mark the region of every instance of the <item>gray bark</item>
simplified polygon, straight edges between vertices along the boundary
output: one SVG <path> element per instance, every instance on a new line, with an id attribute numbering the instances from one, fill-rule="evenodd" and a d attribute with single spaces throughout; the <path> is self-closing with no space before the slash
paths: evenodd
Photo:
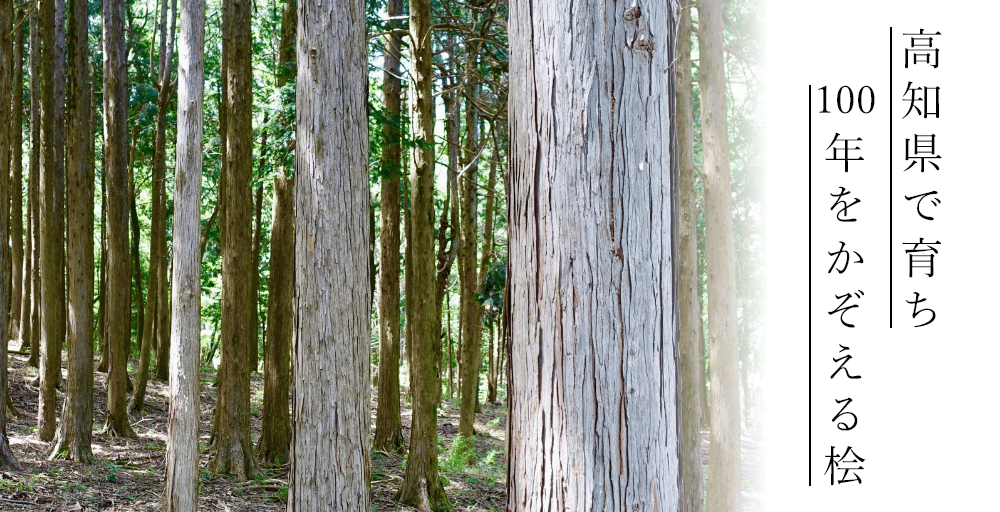
<path id="1" fill-rule="evenodd" d="M 201 255 L 199 248 L 201 203 L 204 72 L 204 42 L 205 0 L 185 0 L 182 5 L 179 45 L 177 133 L 177 163 L 174 184 L 173 246 L 176 250 L 173 268 L 172 329 L 169 388 L 170 401 L 166 463 L 166 478 L 163 507 L 166 512 L 185 512 L 197 509 L 199 467 L 198 458 L 198 434 L 200 407 L 199 386 Z"/>
<path id="2" fill-rule="evenodd" d="M 701 0 L 699 4 L 699 81 L 701 97 L 705 211 L 707 283 L 708 289 L 708 325 L 711 390 L 711 434 L 706 501 L 707 512 L 726 512 L 738 510 L 740 493 L 740 415 L 738 361 L 738 343 L 736 327 L 735 249 L 733 236 L 730 162 L 726 115 L 723 33 L 722 23 L 724 12 L 721 0 Z"/>
<path id="3" fill-rule="evenodd" d="M 364 1 L 356 0 L 337 2 L 299 1 L 297 40 L 297 107 L 295 208 L 296 216 L 295 246 L 297 322 L 294 340 L 294 413 L 288 511 L 369 510 L 371 506 L 369 483 L 370 351 L 369 211 L 367 110 L 365 96 L 367 69 Z"/>
<path id="4" fill-rule="evenodd" d="M 577 510 L 590 511 L 677 510 L 679 505 L 676 305 L 673 262 L 673 87 L 670 69 L 674 56 L 677 1 L 644 5 L 588 0 L 569 8 L 557 2 L 512 1 L 510 15 L 510 116 L 511 120 L 509 326 L 510 345 L 508 511 Z"/>

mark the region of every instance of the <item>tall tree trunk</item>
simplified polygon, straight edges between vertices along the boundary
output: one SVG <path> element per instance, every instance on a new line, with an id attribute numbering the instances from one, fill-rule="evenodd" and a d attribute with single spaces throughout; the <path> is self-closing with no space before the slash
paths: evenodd
<path id="1" fill-rule="evenodd" d="M 412 338 L 406 339 L 410 350 L 410 371 L 413 394 L 412 423 L 409 454 L 403 481 L 395 499 L 424 511 L 450 510 L 451 506 L 439 479 L 437 467 L 437 377 L 435 347 L 439 338 L 433 293 L 435 282 L 433 211 L 434 183 L 434 101 L 431 94 L 433 77 L 432 69 L 430 0 L 410 0 L 409 21 L 416 99 L 415 120 L 417 139 L 424 143 L 414 151 L 414 165 L 410 177 L 410 228 L 412 237 L 407 240 L 408 257 L 405 270 L 409 276 L 407 287 L 407 323 L 412 325 Z"/>
<path id="2" fill-rule="evenodd" d="M 93 416 L 93 339 L 94 251 L 93 230 L 94 216 L 93 137 L 89 75 L 88 16 L 86 0 L 70 0 L 69 67 L 69 92 L 67 100 L 67 109 L 69 113 L 67 153 L 68 199 L 67 251 L 68 295 L 70 316 L 68 324 L 68 383 L 58 437 L 51 453 L 52 458 L 66 452 L 69 459 L 88 464 L 92 462 L 91 435 Z"/>
<path id="3" fill-rule="evenodd" d="M 290 347 L 293 330 L 293 301 L 295 242 L 295 218 L 293 197 L 294 177 L 275 177 L 274 188 L 274 214 L 271 235 L 271 269 L 268 302 L 268 331 L 264 365 L 265 383 L 263 402 L 261 436 L 256 449 L 257 457 L 267 462 L 281 463 L 288 459 L 291 428 L 288 401 L 290 381 L 289 369 L 290 359 Z"/>
<path id="4" fill-rule="evenodd" d="M 209 469 L 216 473 L 230 472 L 240 481 L 251 477 L 257 466 L 253 456 L 250 435 L 250 360 L 247 348 L 250 342 L 254 310 L 252 283 L 252 257 L 247 256 L 252 243 L 251 229 L 252 213 L 251 187 L 252 163 L 251 24 L 251 3 L 245 0 L 225 0 L 223 13 L 228 19 L 223 45 L 227 68 L 224 79 L 227 84 L 226 109 L 226 185 L 219 191 L 225 195 L 223 214 L 224 230 L 222 275 L 224 292 L 222 298 L 222 357 L 219 374 L 219 396 L 216 411 L 216 433 L 215 454 Z"/>
<path id="5" fill-rule="evenodd" d="M 642 6 L 605 0 L 587 0 L 568 9 L 557 3 L 512 2 L 510 14 L 510 90 L 511 148 L 509 214 L 510 224 L 508 288 L 510 353 L 507 510 L 513 512 L 547 510 L 676 510 L 679 503 L 675 297 L 672 224 L 674 219 L 673 76 L 676 0 Z"/>
<path id="6" fill-rule="evenodd" d="M 102 170 L 101 185 L 101 238 L 100 259 L 101 257 L 98 297 L 99 304 L 97 324 L 97 336 L 101 354 L 97 368 L 98 372 L 108 372 L 110 350 L 107 343 L 106 319 L 107 315 L 107 270 L 108 258 L 107 235 L 107 204 L 106 181 L 107 173 Z"/>
<path id="7" fill-rule="evenodd" d="M 39 203 L 40 173 L 39 167 L 41 154 L 40 133 L 40 109 L 41 93 L 40 60 L 37 9 L 32 9 L 30 13 L 30 64 L 32 72 L 31 81 L 30 153 L 29 158 L 29 208 L 31 217 L 32 233 L 31 271 L 30 330 L 30 354 L 27 364 L 36 368 L 39 364 L 39 351 L 40 329 L 38 323 L 40 304 L 40 291 L 41 285 L 39 268 L 40 262 L 40 240 L 41 236 Z"/>
<path id="8" fill-rule="evenodd" d="M 64 171 L 62 156 L 65 148 L 59 148 L 61 141 L 59 123 L 63 120 L 60 112 L 63 108 L 57 83 L 60 78 L 59 23 L 59 0 L 41 0 L 38 9 L 38 26 L 40 45 L 40 144 L 42 149 L 40 158 L 41 178 L 40 224 L 42 233 L 41 248 L 41 294 L 42 306 L 40 310 L 41 337 L 39 345 L 39 377 L 38 436 L 41 441 L 48 442 L 54 440 L 56 425 L 56 398 L 55 389 L 60 377 L 61 347 L 65 331 L 61 329 L 60 318 L 63 313 L 63 305 L 60 300 L 62 267 L 60 257 L 62 242 L 60 228 L 61 212 L 57 195 L 59 188 L 57 184 Z"/>
<path id="9" fill-rule="evenodd" d="M 727 135 L 722 19 L 724 12 L 721 0 L 702 0 L 699 4 L 699 80 L 701 97 L 706 233 L 706 250 L 708 285 L 708 327 L 712 390 L 711 395 L 712 422 L 706 502 L 707 512 L 733 511 L 738 509 L 740 494 L 740 426 L 738 360 L 738 343 L 736 330 L 735 275 L 735 254 L 732 219 L 730 163 Z"/>
<path id="10" fill-rule="evenodd" d="M 12 104 L 10 87 L 14 77 L 18 82 L 22 79 L 19 73 L 15 74 L 12 69 L 13 59 L 6 53 L 0 57 L 0 119 L 6 120 L 7 126 L 0 126 L 0 169 L 4 169 L 0 176 L 0 205 L 7 205 L 10 186 L 6 166 L 10 153 L 11 142 L 15 138 L 12 132 L 21 130 L 21 125 L 11 124 L 11 107 L 20 108 L 21 100 L 19 96 Z M 9 322 L 0 322 L 0 339 L 3 345 L 0 349 L 0 398 L 4 405 L 0 406 L 0 468 L 8 468 L 21 469 L 10 448 L 6 431 L 6 399 L 8 395 L 7 350 L 9 335 Z M 11 49 L 13 44 L 13 5 L 11 0 L 0 0 L 0 48 Z M 0 283 L 9 283 L 11 268 L 10 254 L 6 244 L 0 244 Z M 7 316 L 11 311 L 11 295 L 19 290 L 0 285 L 0 313 Z M 7 215 L 0 215 L 0 240 L 7 240 L 9 233 Z M 19 168 L 22 162 L 18 161 L 14 164 Z"/>
<path id="11" fill-rule="evenodd" d="M 680 427 L 681 449 L 680 455 L 681 473 L 681 512 L 700 512 L 703 508 L 703 481 L 700 424 L 700 396 L 703 385 L 699 380 L 702 374 L 698 369 L 702 356 L 701 343 L 698 335 L 700 319 L 698 305 L 697 214 L 695 185 L 694 136 L 691 47 L 691 16 L 692 0 L 681 0 L 681 13 L 678 31 L 677 64 L 675 69 L 677 149 L 679 168 L 678 194 L 679 200 L 677 277 L 678 281 L 678 329 L 680 341 L 680 361 L 681 423 Z"/>
<path id="12" fill-rule="evenodd" d="M 258 305 L 260 294 L 260 275 L 261 225 L 263 193 L 263 184 L 259 184 L 256 192 L 254 222 L 254 228 L 252 244 L 252 332 L 247 354 L 251 373 L 256 372 L 259 365 L 259 346 L 260 318 Z M 267 133 L 265 130 L 262 139 L 262 146 L 266 146 Z M 261 162 L 265 161 L 262 155 Z M 265 113 L 265 124 L 267 122 Z"/>
<path id="13" fill-rule="evenodd" d="M 16 239 L 23 239 L 23 249 L 19 261 L 18 257 L 19 245 L 14 245 L 14 263 L 21 266 L 14 271 L 21 277 L 15 277 L 14 296 L 11 315 L 19 315 L 17 334 L 20 344 L 20 351 L 30 351 L 30 335 L 31 289 L 32 276 L 31 263 L 32 241 L 31 207 L 22 212 L 23 184 L 22 153 L 23 137 L 22 132 L 24 107 L 23 102 L 23 79 L 15 79 L 14 84 L 14 105 L 13 122 L 17 128 L 14 133 L 12 160 L 15 166 L 15 175 L 11 190 L 13 195 L 14 223 L 12 230 Z M 24 65 L 24 32 L 26 27 L 23 26 L 17 29 L 15 48 L 15 69 L 22 72 Z M 16 235 L 21 225 L 21 216 L 24 216 L 24 228 L 20 236 Z M 19 10 L 17 20 L 24 17 L 23 10 Z"/>
<path id="14" fill-rule="evenodd" d="M 400 138 L 401 82 L 399 75 L 402 37 L 394 33 L 387 39 L 384 57 L 383 96 L 389 120 L 383 128 L 385 138 L 380 165 L 386 178 L 381 181 L 380 209 L 381 213 L 381 228 L 379 278 L 379 328 L 378 389 L 375 431 L 372 449 L 387 452 L 400 452 L 404 447 L 405 441 L 402 434 L 399 385 L 400 331 L 400 184 L 402 171 Z M 388 0 L 387 13 L 391 19 L 403 15 L 403 0 Z M 400 25 L 399 20 L 393 20 L 390 25 L 394 29 Z"/>
<path id="15" fill-rule="evenodd" d="M 25 257 L 25 243 L 23 215 L 23 151 L 22 147 L 23 139 L 22 131 L 23 123 L 23 80 L 22 73 L 24 62 L 24 33 L 23 26 L 15 26 L 13 61 L 11 72 L 13 87 L 13 101 L 11 105 L 11 129 L 10 140 L 11 182 L 8 191 L 8 199 L 11 204 L 11 218 L 10 227 L 12 258 L 12 286 L 10 310 L 11 326 L 7 336 L 13 339 L 21 340 L 22 302 L 23 277 L 28 274 L 23 268 Z M 17 20 L 21 20 L 24 16 L 19 8 Z"/>
<path id="16" fill-rule="evenodd" d="M 290 350 L 293 331 L 293 301 L 295 266 L 295 235 L 294 180 L 289 170 L 282 161 L 280 175 L 274 179 L 273 217 L 271 231 L 271 249 L 269 293 L 267 306 L 266 343 L 264 349 L 264 390 L 261 435 L 255 452 L 259 459 L 270 462 L 283 462 L 288 459 L 291 437 L 291 427 L 288 403 L 290 382 Z M 277 81 L 279 88 L 285 86 L 289 77 L 294 76 L 297 15 L 296 0 L 287 0 L 283 6 L 281 35 Z M 279 119 L 283 122 L 291 122 L 289 112 L 282 112 Z"/>
<path id="17" fill-rule="evenodd" d="M 199 468 L 198 457 L 198 434 L 200 411 L 199 382 L 201 267 L 201 254 L 198 250 L 201 207 L 203 106 L 204 84 L 204 42 L 205 0 L 185 0 L 182 4 L 179 51 L 176 161 L 177 165 L 174 183 L 173 247 L 174 251 L 172 334 L 170 365 L 168 435 L 166 462 L 166 478 L 163 507 L 165 512 L 189 512 L 197 509 Z"/>
<path id="18" fill-rule="evenodd" d="M 370 431 L 370 324 L 369 237 L 368 138 L 365 87 L 367 73 L 364 1 L 330 2 L 303 0 L 298 5 L 297 59 L 298 63 L 295 202 L 296 218 L 296 278 L 297 322 L 294 340 L 295 370 L 293 455 L 289 477 L 288 511 L 327 511 L 333 502 L 342 510 L 367 510 L 371 507 L 369 447 Z"/>
<path id="19" fill-rule="evenodd" d="M 131 136 L 131 144 L 129 152 L 129 168 L 128 181 L 131 236 L 130 240 L 131 264 L 133 276 L 133 284 L 135 288 L 132 297 L 134 303 L 137 338 L 141 349 L 142 337 L 146 308 L 144 308 L 143 297 L 142 270 L 140 250 L 141 226 L 139 222 L 137 207 L 137 192 L 135 188 L 135 169 L 137 154 L 138 139 L 140 127 L 137 123 L 132 127 Z M 148 312 L 152 313 L 156 308 L 150 307 Z M 156 261 L 152 257 L 151 262 Z M 154 242 L 150 245 L 155 247 Z"/>
<path id="20" fill-rule="evenodd" d="M 481 343 L 480 306 L 475 297 L 479 282 L 476 268 L 477 250 L 477 212 L 478 142 L 478 118 L 476 109 L 471 99 L 478 89 L 470 83 L 475 59 L 471 57 L 466 65 L 466 126 L 467 134 L 464 161 L 464 175 L 460 178 L 461 230 L 458 263 L 460 289 L 461 371 L 461 401 L 458 434 L 469 439 L 474 433 L 473 428 L 478 397 L 478 375 L 481 362 L 480 349 Z"/>
<path id="21" fill-rule="evenodd" d="M 487 185 L 484 217 L 483 244 L 477 287 L 477 293 L 481 288 L 482 284 L 486 279 L 492 264 L 494 237 L 493 233 L 495 194 L 497 166 L 497 159 L 495 154 L 490 161 L 490 170 Z M 492 403 L 496 402 L 496 378 L 493 357 L 493 328 L 491 320 L 489 327 L 490 331 L 489 351 L 488 382 L 487 402 Z M 477 329 L 481 331 L 483 310 L 483 305 L 477 301 L 476 305 L 477 311 Z M 497 153 L 497 148 L 494 148 L 494 153 Z"/>
<path id="22" fill-rule="evenodd" d="M 152 238 L 150 246 L 150 263 L 147 282 L 147 304 L 143 308 L 141 261 L 139 251 L 140 228 L 136 206 L 136 193 L 134 185 L 134 158 L 136 146 L 135 142 L 138 131 L 137 126 L 133 131 L 132 160 L 129 179 L 132 236 L 131 241 L 131 252 L 134 277 L 136 318 L 138 337 L 140 341 L 140 356 L 135 387 L 128 407 L 130 411 L 139 412 L 143 411 L 144 397 L 148 379 L 152 340 L 155 335 L 155 320 L 157 312 L 158 273 L 158 244 L 155 233 L 156 226 L 155 213 L 157 209 L 155 195 L 153 201 L 154 219 L 151 225 Z"/>
<path id="23" fill-rule="evenodd" d="M 128 188 L 127 183 L 128 148 L 126 144 L 127 115 L 128 109 L 126 54 L 124 39 L 125 0 L 103 0 L 104 69 L 105 129 L 104 133 L 105 169 L 108 182 L 108 284 L 106 292 L 108 299 L 106 316 L 108 343 L 110 353 L 107 410 L 104 432 L 113 436 L 136 437 L 128 421 L 126 398 L 127 361 L 129 349 L 130 285 Z"/>

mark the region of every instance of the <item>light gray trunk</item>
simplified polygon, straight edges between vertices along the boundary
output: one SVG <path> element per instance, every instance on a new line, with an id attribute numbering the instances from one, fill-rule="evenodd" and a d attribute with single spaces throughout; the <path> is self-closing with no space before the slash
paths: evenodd
<path id="1" fill-rule="evenodd" d="M 699 4 L 699 64 L 704 156 L 706 253 L 708 300 L 708 325 L 711 390 L 711 433 L 706 504 L 707 512 L 728 512 L 738 510 L 740 494 L 740 414 L 736 312 L 735 255 L 732 220 L 730 161 L 727 134 L 722 22 L 724 9 L 721 0 L 702 0 Z"/>
<path id="2" fill-rule="evenodd" d="M 170 372 L 169 385 L 170 401 L 166 466 L 166 478 L 163 507 L 166 512 L 184 512 L 197 510 L 199 466 L 198 460 L 200 323 L 201 271 L 201 256 L 199 248 L 201 203 L 204 72 L 204 42 L 205 0 L 185 0 L 182 4 L 179 44 L 176 167 L 174 186 L 173 246 L 176 250 L 173 268 L 173 282 Z"/>
<path id="3" fill-rule="evenodd" d="M 367 69 L 364 1 L 358 0 L 335 2 L 305 0 L 298 2 L 297 59 L 297 105 L 295 211 L 296 218 L 295 245 L 297 320 L 294 341 L 294 413 L 288 511 L 367 510 L 371 508 L 369 447 L 370 439 L 370 300 L 368 147 L 367 112 L 365 96 Z"/>
<path id="4" fill-rule="evenodd" d="M 674 511 L 679 508 L 677 348 L 673 222 L 674 218 L 673 63 L 678 1 L 639 6 L 623 2 L 585 0 L 568 9 L 560 2 L 530 2 L 522 0 L 510 3 L 510 78 L 511 156 L 509 213 L 510 231 L 510 340 L 510 406 L 507 510 L 512 512 L 549 510 Z"/>

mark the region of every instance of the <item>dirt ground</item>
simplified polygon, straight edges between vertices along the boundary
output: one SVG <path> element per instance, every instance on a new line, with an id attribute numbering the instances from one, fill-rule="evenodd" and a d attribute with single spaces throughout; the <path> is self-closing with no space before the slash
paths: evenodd
<path id="1" fill-rule="evenodd" d="M 166 437 L 167 396 L 166 383 L 150 379 L 143 413 L 130 419 L 138 438 L 130 440 L 99 435 L 106 407 L 106 374 L 96 373 L 93 449 L 95 464 L 83 465 L 61 459 L 50 459 L 48 443 L 40 442 L 35 432 L 38 388 L 30 385 L 38 370 L 27 366 L 27 356 L 15 352 L 18 346 L 10 345 L 9 370 L 12 399 L 20 414 L 7 425 L 12 448 L 23 468 L 23 472 L 0 472 L 0 510 L 35 511 L 158 511 L 163 490 Z M 439 467 L 449 499 L 457 512 L 503 511 L 505 502 L 505 456 L 506 410 L 504 404 L 483 404 L 483 412 L 477 415 L 471 465 L 464 463 L 468 454 L 453 447 L 458 425 L 458 405 L 446 400 L 438 415 Z M 201 471 L 199 510 L 226 512 L 286 510 L 288 464 L 277 466 L 262 465 L 258 478 L 243 483 Z M 416 510 L 396 503 L 391 499 L 402 481 L 405 455 L 371 452 L 373 510 L 379 512 Z M 742 511 L 763 511 L 760 474 L 761 452 L 759 442 L 743 437 L 743 468 Z M 209 436 L 216 397 L 215 372 L 204 369 L 201 374 L 201 417 L 200 438 L 201 466 L 206 467 L 210 459 Z M 251 425 L 254 442 L 259 436 L 263 381 L 260 374 L 252 375 Z M 408 440 L 411 412 L 408 402 L 402 402 L 403 437 Z M 707 469 L 709 445 L 707 430 L 702 432 L 703 461 Z M 61 412 L 63 395 L 60 390 L 58 408 Z M 130 372 L 138 364 L 135 360 L 130 361 Z M 371 418 L 375 417 L 373 394 Z"/>
<path id="2" fill-rule="evenodd" d="M 107 390 L 105 373 L 96 373 L 93 451 L 96 461 L 90 466 L 61 459 L 49 459 L 48 443 L 40 442 L 36 434 L 37 388 L 30 384 L 37 375 L 37 369 L 26 366 L 27 356 L 15 352 L 19 347 L 11 343 L 9 362 L 11 396 L 20 415 L 7 424 L 12 449 L 23 468 L 22 472 L 0 472 L 0 510 L 37 511 L 158 511 L 163 490 L 165 461 L 167 401 L 166 382 L 151 379 L 148 386 L 144 413 L 130 419 L 138 439 L 113 438 L 97 434 L 103 425 Z M 478 416 L 472 449 L 475 455 L 471 467 L 461 463 L 448 464 L 457 458 L 448 450 L 457 432 L 458 408 L 447 400 L 439 413 L 439 447 L 442 463 L 441 474 L 447 483 L 446 492 L 457 511 L 500 511 L 505 500 L 503 442 L 506 426 L 506 413 L 503 405 L 483 404 L 483 413 Z M 242 483 L 202 471 L 199 510 L 226 512 L 285 510 L 288 464 L 280 466 L 262 466 L 257 479 Z M 401 481 L 404 456 L 372 452 L 373 511 L 415 510 L 397 504 L 391 500 Z M 208 442 L 215 402 L 214 372 L 202 371 L 200 447 L 202 468 L 207 465 L 211 457 Z M 260 405 L 263 394 L 263 380 L 259 373 L 252 377 L 251 426 L 255 443 L 260 433 Z M 404 401 L 402 415 L 405 439 L 409 438 L 410 409 Z M 60 390 L 58 408 L 61 412 L 63 395 Z M 130 362 L 130 371 L 136 367 L 137 360 Z"/>

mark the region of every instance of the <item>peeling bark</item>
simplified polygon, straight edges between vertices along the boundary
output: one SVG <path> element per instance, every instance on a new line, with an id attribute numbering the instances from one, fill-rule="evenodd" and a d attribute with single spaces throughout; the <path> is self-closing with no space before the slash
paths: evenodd
<path id="1" fill-rule="evenodd" d="M 570 10 L 558 2 L 534 3 L 521 0 L 510 3 L 510 156 L 508 314 L 510 347 L 507 510 L 511 512 L 550 510 L 676 510 L 679 505 L 676 292 L 672 257 L 676 160 L 673 144 L 674 100 L 673 73 L 677 0 L 646 5 L 600 0 L 577 1 Z"/>

